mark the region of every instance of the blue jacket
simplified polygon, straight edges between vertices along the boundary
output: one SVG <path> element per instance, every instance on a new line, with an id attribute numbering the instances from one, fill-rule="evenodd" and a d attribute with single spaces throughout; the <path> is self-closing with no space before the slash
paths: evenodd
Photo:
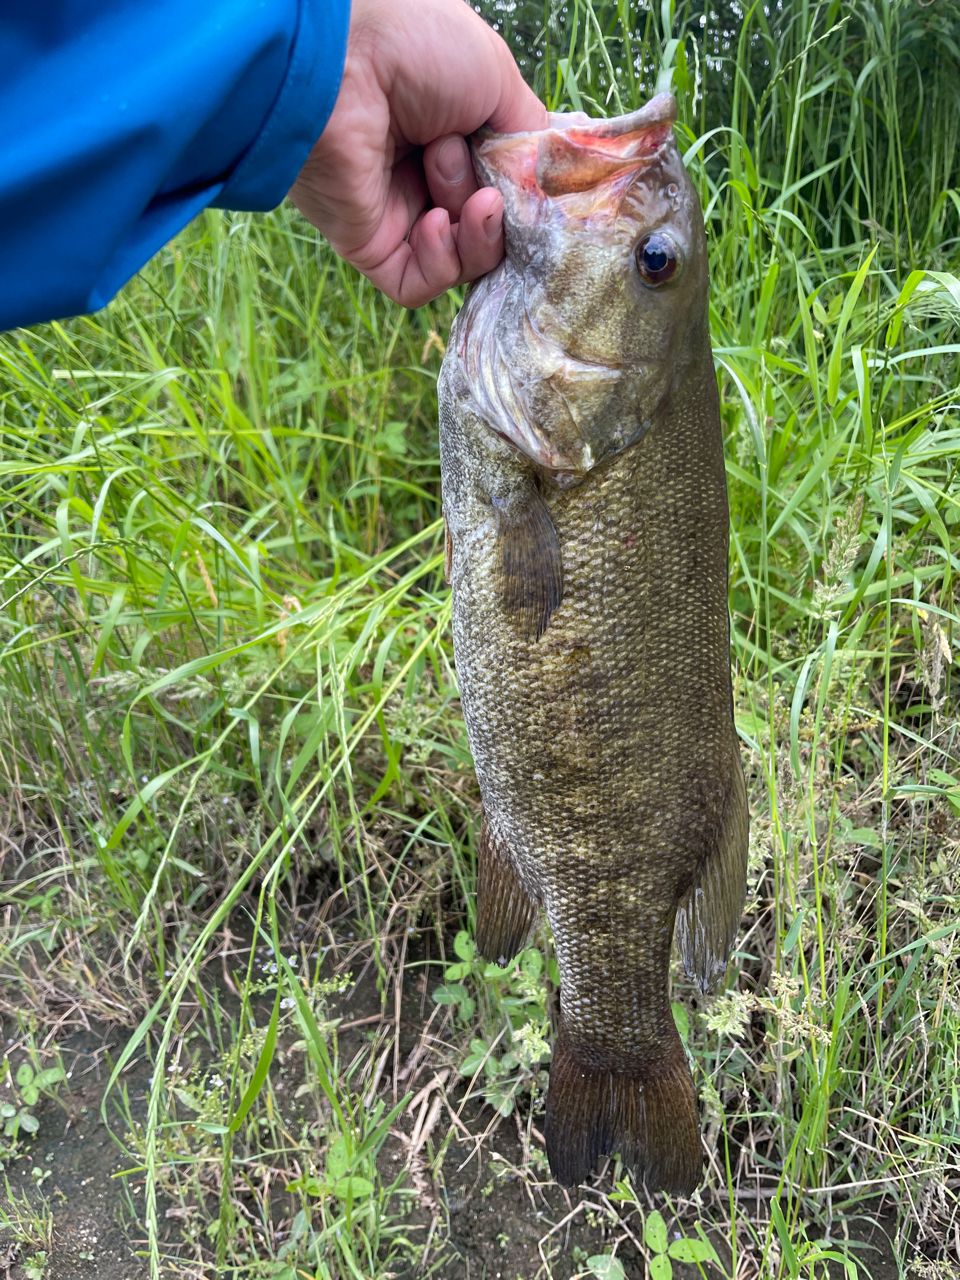
<path id="1" fill-rule="evenodd" d="M 0 330 L 101 308 L 155 252 L 207 204 L 241 210 L 267 210 L 280 203 L 325 125 L 339 89 L 349 16 L 349 0 L 0 0 Z"/>

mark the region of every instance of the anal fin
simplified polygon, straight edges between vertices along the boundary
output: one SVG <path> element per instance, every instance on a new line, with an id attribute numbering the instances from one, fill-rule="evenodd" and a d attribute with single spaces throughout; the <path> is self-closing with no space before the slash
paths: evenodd
<path id="1" fill-rule="evenodd" d="M 562 555 L 558 537 L 548 508 L 539 492 L 531 486 L 520 499 L 498 509 L 498 555 L 497 578 L 505 609 L 514 619 L 524 635 L 537 640 L 542 636 L 563 595 Z"/>
<path id="2" fill-rule="evenodd" d="M 506 963 L 524 947 L 537 920 L 538 908 L 522 886 L 510 861 L 509 854 L 492 834 L 485 818 L 482 824 L 478 860 L 477 913 L 476 944 L 478 952 L 484 959 L 496 963 Z"/>
<path id="3" fill-rule="evenodd" d="M 747 886 L 748 831 L 749 819 L 745 779 L 736 747 L 730 777 L 730 785 L 715 845 L 706 858 L 698 881 L 682 898 L 678 907 L 675 930 L 676 943 L 688 976 L 696 978 L 703 992 L 711 990 L 723 975 L 740 924 Z"/>

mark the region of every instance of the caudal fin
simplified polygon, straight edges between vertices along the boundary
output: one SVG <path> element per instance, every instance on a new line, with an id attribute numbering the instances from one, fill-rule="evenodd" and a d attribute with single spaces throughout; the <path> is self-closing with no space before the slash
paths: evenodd
<path id="1" fill-rule="evenodd" d="M 614 1070 L 600 1055 L 573 1045 L 562 1028 L 554 1049 L 546 1104 L 545 1137 L 551 1172 L 561 1185 L 574 1186 L 588 1178 L 599 1156 L 618 1154 L 636 1179 L 644 1182 L 649 1189 L 688 1196 L 695 1190 L 702 1174 L 702 1152 L 698 1112 L 693 1083 L 680 1039 L 672 1028 L 659 1056 L 617 1062 Z"/>

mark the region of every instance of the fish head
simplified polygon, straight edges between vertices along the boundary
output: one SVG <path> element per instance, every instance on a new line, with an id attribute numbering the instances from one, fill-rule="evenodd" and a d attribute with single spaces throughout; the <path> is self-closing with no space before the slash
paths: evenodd
<path id="1" fill-rule="evenodd" d="M 454 352 L 484 422 L 526 454 L 560 485 L 576 482 L 595 466 L 640 438 L 683 382 L 707 343 L 708 266 L 704 226 L 697 194 L 686 172 L 672 130 L 677 107 L 671 94 L 660 94 L 635 114 L 595 121 L 582 114 L 552 115 L 546 130 L 503 136 L 484 131 L 470 140 L 478 180 L 502 191 L 506 260 L 472 288 L 457 323 Z"/>

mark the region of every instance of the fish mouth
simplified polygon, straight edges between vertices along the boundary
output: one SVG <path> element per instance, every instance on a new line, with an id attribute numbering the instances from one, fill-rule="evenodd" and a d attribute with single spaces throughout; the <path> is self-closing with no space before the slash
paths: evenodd
<path id="1" fill-rule="evenodd" d="M 677 117 L 676 101 L 670 93 L 658 94 L 635 113 L 607 120 L 593 120 L 582 113 L 563 114 L 551 113 L 548 129 L 518 134 L 496 134 L 484 127 L 471 138 L 475 169 L 480 182 L 502 189 L 506 185 L 532 205 L 531 216 L 544 198 L 562 201 L 566 216 L 616 215 L 618 192 L 633 182 L 639 171 L 652 163 L 672 136 L 672 127 Z"/>

